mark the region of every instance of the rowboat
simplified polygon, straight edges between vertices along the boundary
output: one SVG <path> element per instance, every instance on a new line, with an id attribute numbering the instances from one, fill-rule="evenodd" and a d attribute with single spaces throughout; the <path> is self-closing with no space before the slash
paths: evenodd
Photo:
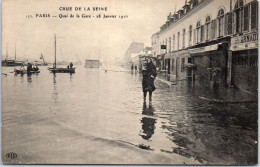
<path id="1" fill-rule="evenodd" d="M 48 68 L 50 72 L 51 71 L 53 73 L 75 73 L 75 68 Z"/>
<path id="2" fill-rule="evenodd" d="M 14 73 L 17 74 L 36 74 L 41 72 L 38 70 L 32 70 L 28 71 L 24 69 L 19 69 L 21 70 L 17 69 L 14 69 Z"/>

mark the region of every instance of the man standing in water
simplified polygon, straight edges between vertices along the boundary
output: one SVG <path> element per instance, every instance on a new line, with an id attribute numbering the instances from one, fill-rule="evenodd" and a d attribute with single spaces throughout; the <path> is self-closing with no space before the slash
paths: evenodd
<path id="1" fill-rule="evenodd" d="M 146 103 L 146 96 L 148 91 L 149 93 L 149 105 L 153 104 L 152 103 L 152 92 L 156 89 L 154 85 L 154 80 L 157 75 L 156 71 L 156 67 L 155 66 L 150 58 L 148 58 L 148 59 L 144 61 L 142 73 L 143 73 L 142 87 L 144 95 L 144 103 Z"/>

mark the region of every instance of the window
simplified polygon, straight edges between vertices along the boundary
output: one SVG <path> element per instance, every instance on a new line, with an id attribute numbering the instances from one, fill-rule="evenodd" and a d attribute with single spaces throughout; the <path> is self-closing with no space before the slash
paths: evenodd
<path id="1" fill-rule="evenodd" d="M 165 48 L 167 54 L 167 47 L 168 49 L 167 43 L 168 45 L 167 40 L 168 39 L 165 40 L 166 50 Z"/>
<path id="2" fill-rule="evenodd" d="M 231 35 L 232 33 L 232 12 L 228 12 L 230 13 L 225 14 L 225 27 L 224 34 L 227 35 Z"/>
<path id="3" fill-rule="evenodd" d="M 243 31 L 248 31 L 249 29 L 249 5 L 246 6 L 242 9 L 244 10 L 243 15 L 243 22 L 244 20 L 243 25 Z"/>
<path id="4" fill-rule="evenodd" d="M 218 13 L 218 36 L 220 37 L 224 35 L 224 9 L 220 9 Z"/>
<path id="5" fill-rule="evenodd" d="M 217 20 L 215 19 L 216 20 L 212 20 L 211 23 L 211 38 L 212 40 L 216 38 L 216 26 Z"/>
<path id="6" fill-rule="evenodd" d="M 209 40 L 210 38 L 210 23 L 211 19 L 209 15 L 206 19 L 206 24 L 205 25 L 206 31 L 205 29 L 206 33 L 206 40 Z"/>
<path id="7" fill-rule="evenodd" d="M 179 50 L 180 38 L 180 33 L 178 31 L 177 42 L 177 50 Z"/>
<path id="8" fill-rule="evenodd" d="M 255 2 L 252 2 L 251 5 L 251 30 L 252 30 L 256 29 L 257 25 L 257 19 L 258 21 L 257 16 L 258 8 L 257 10 L 258 5 L 256 0 Z"/>
<path id="9" fill-rule="evenodd" d="M 185 58 L 182 58 L 181 61 L 181 72 L 184 72 L 185 66 L 184 68 Z"/>
<path id="10" fill-rule="evenodd" d="M 198 21 L 196 27 L 196 43 L 199 43 L 200 42 L 201 34 L 201 26 L 200 21 Z"/>
<path id="11" fill-rule="evenodd" d="M 171 52 L 171 37 L 169 37 L 169 52 Z"/>
<path id="12" fill-rule="evenodd" d="M 173 35 L 173 50 L 175 50 L 175 35 Z"/>
<path id="13" fill-rule="evenodd" d="M 185 29 L 183 29 L 183 42 L 182 40 L 183 44 L 184 45 L 182 45 L 184 50 L 185 46 Z"/>
<path id="14" fill-rule="evenodd" d="M 191 46 L 192 36 L 192 25 L 190 25 L 189 28 L 189 46 Z"/>
<path id="15" fill-rule="evenodd" d="M 174 65 L 175 59 L 172 59 L 172 71 L 174 71 Z"/>
<path id="16" fill-rule="evenodd" d="M 193 7 L 197 6 L 198 4 L 198 0 L 193 0 Z"/>
<path id="17" fill-rule="evenodd" d="M 235 29 L 235 33 L 239 33 L 241 32 L 242 18 L 242 12 L 243 8 L 242 10 L 243 4 L 243 0 L 237 0 L 236 4 L 235 2 L 234 13 Z"/>
<path id="18" fill-rule="evenodd" d="M 192 63 L 192 60 L 190 56 L 188 59 L 188 63 Z"/>

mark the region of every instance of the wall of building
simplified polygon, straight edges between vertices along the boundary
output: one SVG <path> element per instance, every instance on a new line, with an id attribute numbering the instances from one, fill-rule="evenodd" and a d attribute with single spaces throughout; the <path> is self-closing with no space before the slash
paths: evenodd
<path id="1" fill-rule="evenodd" d="M 159 33 L 156 33 L 152 35 L 151 39 L 152 53 L 153 57 L 158 57 L 156 56 L 160 54 L 160 50 L 159 37 Z"/>
<path id="2" fill-rule="evenodd" d="M 192 41 L 189 46 L 189 27 L 191 24 L 193 32 L 195 30 L 197 22 L 200 21 L 201 25 L 204 25 L 208 16 L 210 16 L 211 20 L 216 19 L 218 14 L 218 12 L 221 8 L 224 9 L 224 13 L 230 12 L 230 0 L 205 0 L 205 1 L 188 13 L 176 22 L 171 25 L 170 27 L 165 30 L 160 32 L 160 36 L 159 38 L 160 44 L 165 44 L 166 38 L 167 40 L 167 52 L 169 52 L 169 38 L 171 38 L 171 50 L 172 50 L 174 46 L 176 52 L 177 48 L 177 41 L 178 31 L 180 34 L 180 39 L 179 43 L 180 45 L 179 50 L 186 48 L 190 46 L 194 46 L 195 44 L 194 40 L 194 35 L 192 32 Z M 185 47 L 183 47 L 183 29 L 185 29 Z M 173 47 L 173 35 L 175 35 L 175 44 Z M 161 54 L 165 52 L 165 50 L 160 50 Z"/>
<path id="3" fill-rule="evenodd" d="M 124 56 L 124 60 L 126 65 L 130 65 L 131 63 L 131 54 L 134 53 L 141 53 L 139 52 L 143 51 L 144 47 L 144 43 L 133 42 L 133 44 L 132 42 L 126 51 Z"/>

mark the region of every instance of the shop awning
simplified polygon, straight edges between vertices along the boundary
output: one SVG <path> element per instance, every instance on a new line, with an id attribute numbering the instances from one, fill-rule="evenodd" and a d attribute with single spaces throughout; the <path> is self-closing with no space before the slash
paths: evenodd
<path id="1" fill-rule="evenodd" d="M 211 45 L 203 47 L 198 48 L 190 49 L 190 54 L 202 53 L 210 51 L 218 50 L 218 48 L 221 44 L 222 46 L 222 43 L 218 43 L 218 44 Z"/>
<path id="2" fill-rule="evenodd" d="M 185 62 L 184 67 L 189 68 L 193 68 L 197 66 L 191 63 L 186 63 Z"/>

